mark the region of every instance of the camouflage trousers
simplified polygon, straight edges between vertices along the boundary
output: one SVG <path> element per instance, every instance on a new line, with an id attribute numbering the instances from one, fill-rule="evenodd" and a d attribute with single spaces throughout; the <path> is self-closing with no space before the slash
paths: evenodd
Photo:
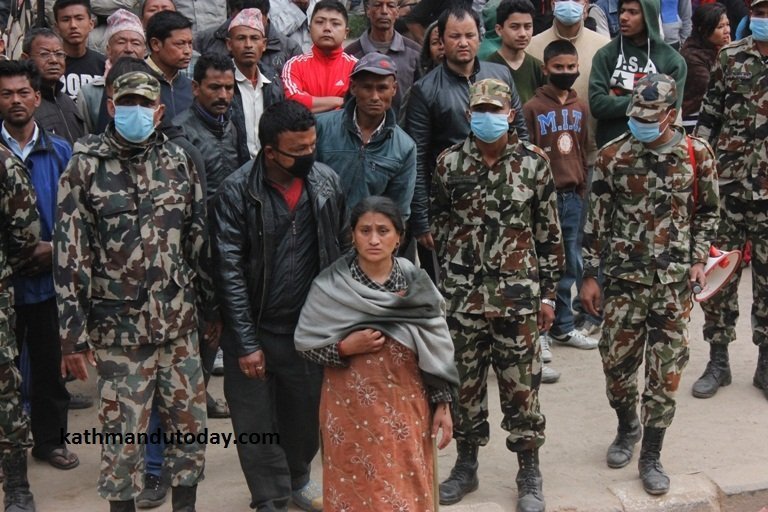
<path id="1" fill-rule="evenodd" d="M 716 247 L 725 250 L 742 249 L 745 242 L 750 239 L 752 243 L 752 287 L 753 299 L 751 311 L 752 337 L 754 345 L 768 345 L 768 201 L 747 201 L 734 196 L 722 195 L 721 199 L 720 218 Z M 714 296 L 701 304 L 705 317 L 703 332 L 704 340 L 712 344 L 728 344 L 736 338 L 735 328 L 739 314 L 738 290 L 741 274 L 740 270 L 733 274 L 725 286 Z"/>
<path id="2" fill-rule="evenodd" d="M 665 428 L 671 424 L 675 413 L 675 394 L 679 386 L 681 375 L 689 359 L 688 330 L 692 300 L 688 281 L 663 285 L 656 280 L 651 286 L 631 282 L 607 276 L 603 292 L 604 322 L 599 346 L 606 382 L 606 390 L 610 405 L 615 409 L 626 408 L 635 409 L 638 401 L 638 370 L 645 358 L 645 387 L 642 394 L 641 414 L 643 425 L 650 427 Z"/>
<path id="3" fill-rule="evenodd" d="M 20 389 L 22 380 L 20 372 L 12 360 L 0 365 L 0 452 L 4 456 L 13 451 L 20 449 L 25 449 L 31 446 L 31 442 L 28 416 L 24 413 L 21 401 Z"/>
<path id="4" fill-rule="evenodd" d="M 198 332 L 193 331 L 166 344 L 103 348 L 95 351 L 97 364 L 100 405 L 99 417 L 104 434 L 136 435 L 147 432 L 153 399 L 156 400 L 164 432 L 175 441 L 166 445 L 165 464 L 172 477 L 172 486 L 195 486 L 203 477 L 205 447 L 192 437 L 204 431 L 206 424 L 206 401 L 202 370 L 198 348 Z M 98 489 L 100 495 L 109 500 L 132 500 L 143 488 L 144 445 L 139 443 L 105 442 L 102 446 L 102 456 Z"/>
<path id="5" fill-rule="evenodd" d="M 503 318 L 486 318 L 481 315 L 455 313 L 446 319 L 455 345 L 455 359 L 460 379 L 458 404 L 454 427 L 454 436 L 457 440 L 483 446 L 489 442 L 489 432 L 487 394 L 487 379 L 489 368 L 493 368 L 498 380 L 501 407 L 503 415 L 502 428 L 508 432 L 507 447 L 512 451 L 521 451 L 540 447 L 544 443 L 545 418 L 541 412 L 538 395 L 541 379 L 541 349 L 538 339 L 537 314 Z"/>

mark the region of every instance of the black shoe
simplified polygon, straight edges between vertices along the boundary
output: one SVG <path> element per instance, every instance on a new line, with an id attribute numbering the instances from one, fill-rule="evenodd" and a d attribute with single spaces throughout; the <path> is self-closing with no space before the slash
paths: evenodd
<path id="1" fill-rule="evenodd" d="M 652 495 L 659 495 L 667 493 L 670 487 L 670 480 L 663 468 L 660 461 L 660 455 L 666 428 L 660 428 L 646 427 L 644 430 L 641 451 L 638 464 L 639 472 L 645 491 Z"/>
<path id="2" fill-rule="evenodd" d="M 518 491 L 517 512 L 544 512 L 545 508 L 545 504 L 543 494 L 543 479 L 539 467 L 538 449 L 521 451 L 517 453 L 519 468 L 516 478 L 516 482 Z"/>
<path id="3" fill-rule="evenodd" d="M 710 359 L 703 374 L 694 384 L 692 390 L 693 396 L 699 398 L 709 398 L 713 396 L 721 386 L 726 386 L 730 384 L 732 379 L 729 364 L 728 345 L 722 345 L 710 344 Z"/>
<path id="4" fill-rule="evenodd" d="M 125 501 L 110 501 L 110 512 L 135 512 L 136 508 L 133 500 L 129 500 Z"/>
<path id="5" fill-rule="evenodd" d="M 617 409 L 618 422 L 617 435 L 611 444 L 608 449 L 606 458 L 608 467 L 613 468 L 621 468 L 627 465 L 630 461 L 633 454 L 634 446 L 641 438 L 642 430 L 638 416 L 634 407 L 630 409 Z"/>
<path id="6" fill-rule="evenodd" d="M 143 509 L 155 508 L 163 504 L 167 499 L 168 486 L 163 482 L 163 478 L 150 473 L 146 473 L 144 479 L 144 487 L 140 494 L 136 497 L 135 502 L 137 507 Z"/>
<path id="7" fill-rule="evenodd" d="M 753 380 L 753 385 L 758 388 L 763 390 L 764 395 L 768 400 L 768 346 L 760 346 L 758 361 Z"/>
<path id="8" fill-rule="evenodd" d="M 27 476 L 27 453 L 25 448 L 20 450 L 16 450 L 4 456 L 2 462 L 2 467 L 5 474 L 5 479 L 3 482 L 5 512 L 35 512 L 36 509 L 33 497 L 31 493 Z"/>
<path id="9" fill-rule="evenodd" d="M 479 480 L 477 475 L 478 463 L 478 446 L 469 444 L 465 442 L 457 442 L 458 455 L 456 462 L 448 478 L 439 485 L 439 501 L 441 505 L 449 505 L 457 503 L 462 500 L 465 495 L 478 489 L 479 485 Z"/>
<path id="10" fill-rule="evenodd" d="M 176 487 L 172 487 L 172 512 L 195 512 L 196 496 L 197 485 L 189 487 L 178 486 Z"/>
<path id="11" fill-rule="evenodd" d="M 87 409 L 93 406 L 94 402 L 92 397 L 81 393 L 70 393 L 70 400 L 68 408 L 71 410 Z"/>

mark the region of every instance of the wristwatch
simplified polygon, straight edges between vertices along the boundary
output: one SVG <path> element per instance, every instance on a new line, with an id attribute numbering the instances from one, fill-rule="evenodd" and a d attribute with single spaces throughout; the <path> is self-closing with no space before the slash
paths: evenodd
<path id="1" fill-rule="evenodd" d="M 556 304 L 554 300 L 548 299 L 541 299 L 541 303 L 550 306 L 553 310 L 556 308 Z"/>

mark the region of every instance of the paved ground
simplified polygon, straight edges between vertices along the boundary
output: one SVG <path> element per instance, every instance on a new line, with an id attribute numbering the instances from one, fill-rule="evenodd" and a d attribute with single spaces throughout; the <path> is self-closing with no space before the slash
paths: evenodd
<path id="1" fill-rule="evenodd" d="M 682 382 L 677 417 L 666 437 L 662 460 L 672 479 L 672 492 L 664 498 L 650 498 L 641 490 L 635 462 L 620 470 L 607 469 L 604 460 L 605 449 L 615 434 L 615 418 L 605 399 L 598 352 L 555 347 L 553 365 L 563 373 L 560 383 L 543 387 L 540 400 L 547 419 L 547 442 L 542 450 L 542 466 L 546 499 L 550 511 L 612 512 L 617 511 L 710 511 L 757 512 L 768 505 L 768 443 L 765 438 L 768 421 L 768 402 L 751 383 L 757 350 L 752 344 L 748 313 L 741 316 L 738 328 L 739 340 L 730 348 L 734 383 L 709 400 L 697 400 L 690 395 L 690 387 L 706 365 L 708 348 L 701 338 L 702 311 L 696 306 L 691 327 L 691 360 Z M 65 472 L 34 461 L 30 462 L 31 483 L 40 512 L 89 512 L 109 509 L 94 492 L 98 471 L 99 449 L 93 446 L 75 448 L 82 461 L 80 468 Z M 495 383 L 491 380 L 492 440 L 481 452 L 480 489 L 466 498 L 460 505 L 442 508 L 448 512 L 489 512 L 514 511 L 516 460 L 505 448 Z M 200 486 L 198 511 L 248 511 L 248 495 L 234 448 L 210 447 L 207 456 L 206 479 Z M 71 412 L 70 430 L 75 431 L 98 426 L 95 409 Z M 439 455 L 440 477 L 446 477 L 455 457 L 455 450 L 452 445 Z M 742 283 L 742 311 L 748 311 L 751 301 L 747 285 L 750 281 L 748 270 Z M 228 420 L 210 420 L 210 431 L 231 432 L 231 426 Z M 75 384 L 72 389 L 95 392 L 92 378 L 87 384 Z M 221 396 L 222 379 L 213 377 L 214 395 Z M 155 510 L 166 512 L 172 510 L 169 503 Z M 319 465 L 315 473 L 320 478 Z"/>

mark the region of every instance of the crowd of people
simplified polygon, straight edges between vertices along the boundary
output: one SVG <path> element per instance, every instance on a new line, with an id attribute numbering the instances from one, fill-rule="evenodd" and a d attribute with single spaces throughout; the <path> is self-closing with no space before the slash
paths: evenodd
<path id="1" fill-rule="evenodd" d="M 357 0 L 346 5 L 336 0 L 146 0 L 131 6 L 118 1 L 56 0 L 42 19 L 0 63 L 0 440 L 5 512 L 34 512 L 35 504 L 27 474 L 27 452 L 63 471 L 81 463 L 64 441 L 69 408 L 92 406 L 91 397 L 70 395 L 65 382 L 97 375 L 99 429 L 114 436 L 161 433 L 149 444 L 102 443 L 98 491 L 113 512 L 158 507 L 170 496 L 174 512 L 194 512 L 205 463 L 206 418 L 230 418 L 235 435 L 275 432 L 281 443 L 237 443 L 238 457 L 255 511 L 287 511 L 290 503 L 306 511 L 427 510 L 456 503 L 478 488 L 479 449 L 489 442 L 488 371 L 498 377 L 506 447 L 518 457 L 516 509 L 520 512 L 545 511 L 539 451 L 546 439 L 539 385 L 558 382 L 553 346 L 598 350 L 618 431 L 605 456 L 609 468 L 626 467 L 641 441 L 637 472 L 648 494 L 667 494 L 671 482 L 661 463 L 662 444 L 675 414 L 675 395 L 688 358 L 688 328 L 695 286 L 705 286 L 709 249 L 751 250 L 753 343 L 760 348 L 753 383 L 768 397 L 768 141 L 764 113 L 768 105 L 768 0 L 714 2 L 690 0 L 420 0 Z M 702 303 L 710 360 L 691 393 L 707 399 L 732 381 L 727 346 L 735 339 L 740 271 L 714 297 Z M 435 452 L 455 440 L 458 455 L 450 474 L 436 486 Z M 349 45 L 349 10 L 366 15 L 368 28 Z M 212 374 L 224 374 L 224 399 L 206 391 Z M 322 487 L 309 473 L 322 445 Z M 644 389 L 638 390 L 638 371 L 644 361 Z"/>

